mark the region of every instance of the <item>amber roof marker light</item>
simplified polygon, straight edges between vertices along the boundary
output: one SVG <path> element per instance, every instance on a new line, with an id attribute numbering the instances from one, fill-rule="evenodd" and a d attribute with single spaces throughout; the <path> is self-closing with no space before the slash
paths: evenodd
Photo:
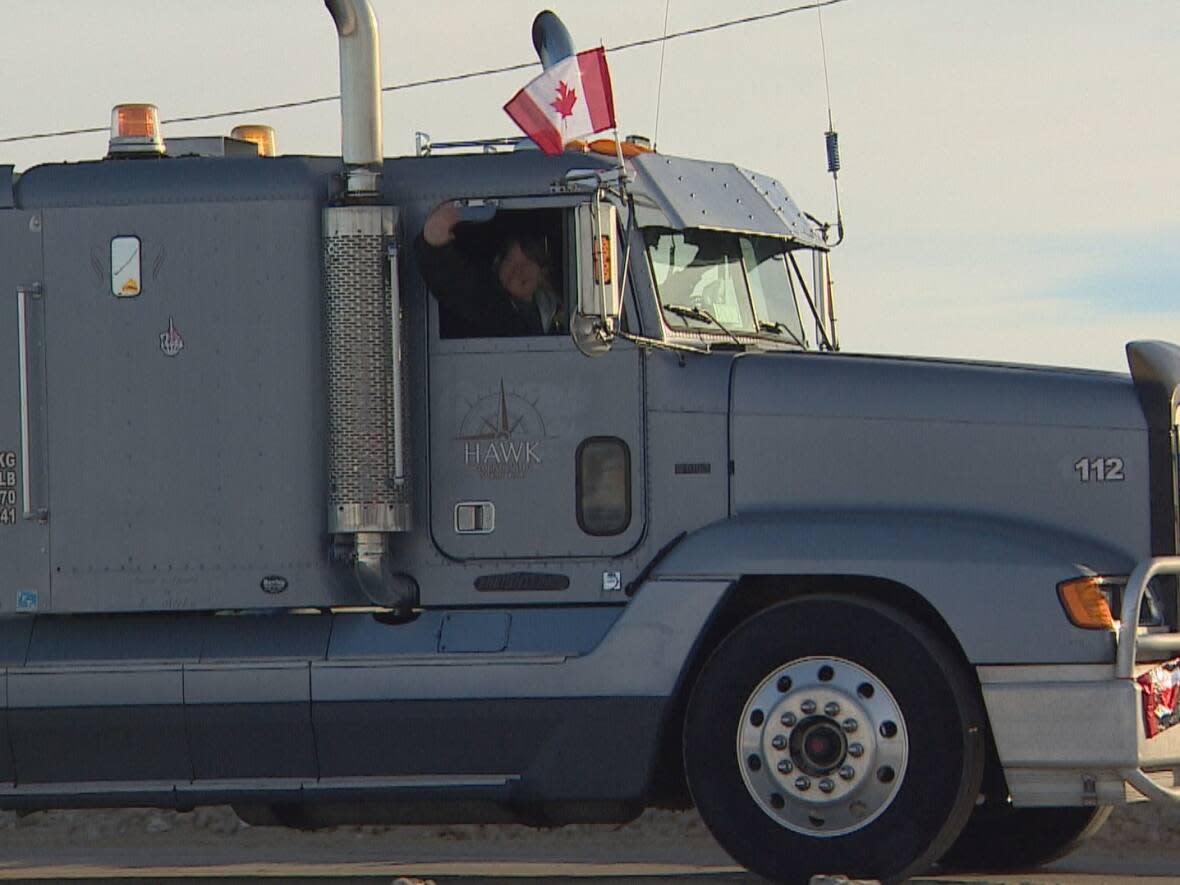
<path id="1" fill-rule="evenodd" d="M 165 145 L 160 133 L 159 114 L 155 105 L 143 103 L 117 104 L 112 110 L 108 156 L 113 157 L 146 156 L 163 156 L 165 152 Z"/>
<path id="2" fill-rule="evenodd" d="M 277 157 L 277 144 L 275 130 L 267 125 L 251 125 L 240 125 L 233 128 L 230 134 L 232 138 L 253 143 L 257 148 L 259 157 Z"/>

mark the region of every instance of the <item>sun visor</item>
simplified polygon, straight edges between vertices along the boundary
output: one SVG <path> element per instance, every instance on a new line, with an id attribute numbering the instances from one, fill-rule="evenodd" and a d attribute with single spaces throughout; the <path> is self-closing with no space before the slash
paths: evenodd
<path id="1" fill-rule="evenodd" d="M 637 175 L 632 188 L 635 195 L 637 223 L 642 227 L 698 228 L 781 238 L 809 247 L 826 248 L 822 238 L 777 180 L 730 164 L 671 157 L 651 153 L 637 156 L 631 160 Z"/>

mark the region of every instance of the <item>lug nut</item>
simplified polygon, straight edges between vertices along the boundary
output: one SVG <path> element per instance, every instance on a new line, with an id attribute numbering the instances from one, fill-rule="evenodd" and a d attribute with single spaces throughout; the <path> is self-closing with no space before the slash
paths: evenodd
<path id="1" fill-rule="evenodd" d="M 840 707 L 839 704 L 833 701 L 826 704 L 824 710 L 825 716 L 834 717 L 838 715 L 840 711 Z"/>
<path id="2" fill-rule="evenodd" d="M 843 730 L 848 733 L 854 733 L 858 728 L 858 723 L 856 719 L 850 717 L 845 719 L 842 723 Z"/>
<path id="3" fill-rule="evenodd" d="M 780 721 L 783 726 L 789 728 L 793 727 L 797 721 L 795 714 L 791 712 L 787 712 L 781 715 Z"/>
<path id="4" fill-rule="evenodd" d="M 806 776 L 799 776 L 794 783 L 795 788 L 800 791 L 805 791 L 809 789 L 811 785 L 810 779 Z"/>
<path id="5" fill-rule="evenodd" d="M 846 781 L 854 779 L 855 773 L 855 769 L 850 765 L 843 765 L 838 771 L 839 776 Z"/>
<path id="6" fill-rule="evenodd" d="M 864 747 L 860 742 L 849 743 L 848 750 L 849 755 L 855 758 L 860 758 L 864 753 Z"/>
<path id="7" fill-rule="evenodd" d="M 835 786 L 834 782 L 829 778 L 824 778 L 819 781 L 818 785 L 820 790 L 825 793 L 830 793 L 834 790 Z"/>
<path id="8" fill-rule="evenodd" d="M 777 734 L 773 738 L 771 743 L 774 749 L 780 751 L 786 749 L 788 741 L 785 735 Z"/>
<path id="9" fill-rule="evenodd" d="M 806 715 L 810 715 L 814 714 L 817 708 L 815 700 L 807 699 L 802 702 L 800 709 Z"/>
<path id="10" fill-rule="evenodd" d="M 787 774 L 791 773 L 794 767 L 791 761 L 792 760 L 785 759 L 778 761 L 777 769 L 780 773 Z"/>

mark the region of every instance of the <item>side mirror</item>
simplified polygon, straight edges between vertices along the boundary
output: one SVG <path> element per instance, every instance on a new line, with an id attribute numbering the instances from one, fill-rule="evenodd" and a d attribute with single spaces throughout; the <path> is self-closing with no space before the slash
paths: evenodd
<path id="1" fill-rule="evenodd" d="M 597 198 L 577 206 L 575 216 L 577 251 L 576 255 L 578 287 L 576 308 L 570 322 L 571 335 L 579 349 L 588 356 L 600 355 L 609 351 L 619 324 L 622 300 L 619 285 L 617 215 L 615 207 Z"/>

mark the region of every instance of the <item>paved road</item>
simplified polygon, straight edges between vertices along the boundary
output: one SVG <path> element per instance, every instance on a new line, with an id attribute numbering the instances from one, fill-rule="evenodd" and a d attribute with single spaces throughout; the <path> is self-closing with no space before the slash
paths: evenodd
<path id="1" fill-rule="evenodd" d="M 764 881 L 748 874 L 733 872 L 674 872 L 661 867 L 634 867 L 552 866 L 519 864 L 511 865 L 444 865 L 372 867 L 365 869 L 287 866 L 203 868 L 199 873 L 176 867 L 150 867 L 133 870 L 86 867 L 56 867 L 39 870 L 35 875 L 0 873 L 0 880 L 16 883 L 43 883 L 47 881 L 109 885 L 113 882 L 177 882 L 222 885 L 296 881 L 303 885 L 356 885 L 362 883 L 422 882 L 432 885 L 535 885 L 542 882 L 551 885 L 751 885 Z M 1127 875 L 1119 873 L 1083 874 L 1059 872 L 1004 876 L 957 876 L 953 878 L 923 877 L 912 881 L 913 885 L 1103 885 L 1136 885 L 1180 882 L 1180 875 Z"/>
<path id="2" fill-rule="evenodd" d="M 619 885 L 632 882 L 641 885 L 739 885 L 753 885 L 761 880 L 727 863 L 675 863 L 665 859 L 645 861 L 632 858 L 620 863 L 532 856 L 516 844 L 513 858 L 504 857 L 503 849 L 468 846 L 459 851 L 443 852 L 457 856 L 418 860 L 352 861 L 334 856 L 317 863 L 302 857 L 289 860 L 241 861 L 207 856 L 202 863 L 190 858 L 153 857 L 156 852 L 137 851 L 121 859 L 111 858 L 88 862 L 74 857 L 30 863 L 19 860 L 0 861 L 0 880 L 7 882 L 69 881 L 79 883 L 137 882 L 166 880 L 223 885 L 296 880 L 302 884 L 378 882 L 391 883 L 400 877 L 443 885 L 508 885 L 512 883 L 567 883 L 571 885 Z M 1180 883 L 1180 862 L 1173 858 L 1130 858 L 1084 852 L 1043 871 L 1004 876 L 984 875 L 927 876 L 914 880 L 914 885 L 1126 885 L 1134 883 Z"/>
<path id="3" fill-rule="evenodd" d="M 576 885 L 659 885 L 754 884 L 763 881 L 736 868 L 691 813 L 649 812 L 637 826 L 588 825 L 538 831 L 516 826 L 376 827 L 356 827 L 310 833 L 242 825 L 228 809 L 200 809 L 189 814 L 132 809 L 107 813 L 50 812 L 22 817 L 0 814 L 0 883 L 58 881 L 111 883 L 171 880 L 192 883 L 280 882 L 323 883 L 392 882 L 399 877 L 434 881 L 438 885 L 495 885 L 553 883 Z M 1151 809 L 1121 816 L 1082 851 L 1047 870 L 1013 875 L 922 877 L 914 885 L 1129 885 L 1133 883 L 1180 883 L 1180 842 L 1177 829 Z"/>

